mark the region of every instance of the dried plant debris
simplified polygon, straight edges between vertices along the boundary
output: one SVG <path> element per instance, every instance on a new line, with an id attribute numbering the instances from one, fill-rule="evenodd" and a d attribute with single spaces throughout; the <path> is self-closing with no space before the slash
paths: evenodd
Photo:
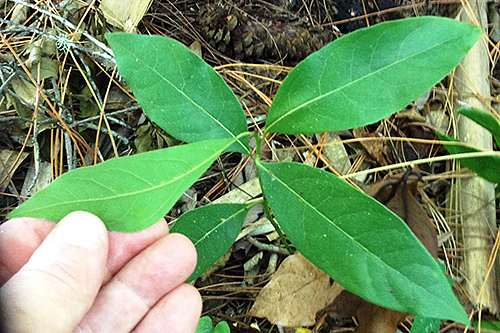
<path id="1" fill-rule="evenodd" d="M 338 283 L 331 284 L 329 277 L 300 254 L 296 254 L 285 259 L 279 267 L 272 279 L 270 283 L 263 288 L 248 315 L 260 317 L 265 317 L 272 323 L 287 327 L 308 326 L 314 325 L 316 312 L 322 309 L 327 305 L 333 302 L 343 289 Z"/>
<path id="2" fill-rule="evenodd" d="M 307 20 L 301 18 L 283 9 L 275 11 L 270 15 L 270 11 L 266 11 L 266 6 L 246 6 L 242 9 L 229 2 L 217 2 L 200 8 L 196 21 L 202 35 L 211 46 L 230 57 L 248 60 L 260 58 L 266 58 L 294 60 L 300 60 L 335 39 L 336 35 L 332 29 L 312 27 Z"/>
<path id="3" fill-rule="evenodd" d="M 130 152 L 136 124 L 141 112 L 129 93 L 117 84 L 110 85 L 109 77 L 104 71 L 111 73 L 114 67 L 112 52 L 105 44 L 106 23 L 99 10 L 82 1 L 41 2 L 37 4 L 21 1 L 7 1 L 2 9 L 2 52 L 0 56 L 0 149 L 8 149 L 30 162 L 22 164 L 16 171 L 11 165 L 7 166 L 8 176 L 2 176 L 0 180 L 4 185 L 1 190 L 11 199 L 1 201 L 1 208 L 8 213 L 20 200 L 19 195 L 33 194 L 41 185 L 44 178 L 44 166 L 48 165 L 49 181 L 66 171 L 116 156 L 126 155 Z M 31 177 L 26 166 L 32 164 L 34 173 Z M 19 155 L 21 150 L 28 154 L 33 153 L 29 156 Z"/>
<path id="4" fill-rule="evenodd" d="M 296 253 L 284 260 L 271 280 L 261 291 L 248 315 L 267 318 L 271 323 L 286 327 L 303 327 L 316 325 L 316 312 L 327 313 L 334 321 L 356 317 L 358 321 L 358 326 L 354 332 L 359 333 L 392 333 L 396 331 L 398 324 L 406 318 L 408 314 L 384 308 L 366 301 L 344 289 L 300 254 Z"/>
<path id="5" fill-rule="evenodd" d="M 396 332 L 398 324 L 402 322 L 406 318 L 407 314 L 382 307 L 366 301 L 358 296 L 353 294 L 346 290 L 343 290 L 334 301 L 326 310 L 332 318 L 341 318 L 346 319 L 356 317 L 358 321 L 358 325 L 354 332 L 355 333 L 392 333 Z"/>

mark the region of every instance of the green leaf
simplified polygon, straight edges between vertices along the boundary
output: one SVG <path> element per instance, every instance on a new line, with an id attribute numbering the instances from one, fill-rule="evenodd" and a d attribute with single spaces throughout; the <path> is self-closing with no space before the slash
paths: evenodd
<path id="1" fill-rule="evenodd" d="M 229 249 L 236 239 L 241 229 L 249 208 L 248 204 L 235 204 L 228 203 L 224 204 L 213 204 L 201 207 L 187 212 L 178 218 L 170 232 L 175 232 L 183 234 L 189 238 L 195 246 L 198 254 L 198 259 L 196 269 L 187 281 L 188 282 L 195 280 L 220 258 Z"/>
<path id="2" fill-rule="evenodd" d="M 150 118 L 167 132 L 178 139 L 187 142 L 196 142 L 214 139 L 233 138 L 247 130 L 246 119 L 242 108 L 236 97 L 220 76 L 215 70 L 194 53 L 180 43 L 167 37 L 117 33 L 106 35 L 115 55 L 120 73 L 131 87 L 134 94 L 143 109 Z M 248 141 L 246 137 L 231 146 L 228 150 L 249 154 Z"/>
<path id="3" fill-rule="evenodd" d="M 410 333 L 435 333 L 439 332 L 440 328 L 440 320 L 436 318 L 429 318 L 418 316 L 416 316 L 413 323 Z"/>
<path id="4" fill-rule="evenodd" d="M 57 222 L 71 212 L 80 210 L 90 212 L 101 218 L 110 231 L 133 232 L 144 229 L 158 221 L 168 212 L 182 194 L 202 175 L 217 157 L 236 140 L 233 139 L 207 141 L 174 147 L 110 160 L 94 166 L 82 167 L 62 175 L 46 188 L 35 194 L 32 198 L 9 214 L 7 218 L 24 217 L 38 218 Z"/>
<path id="5" fill-rule="evenodd" d="M 436 318 L 431 318 L 419 316 L 415 316 L 415 317 L 410 333 L 438 333 L 440 330 L 440 320 Z M 434 259 L 440 268 L 443 275 L 446 276 L 446 266 L 437 259 Z M 452 278 L 446 278 L 450 287 L 453 287 L 454 281 Z"/>
<path id="6" fill-rule="evenodd" d="M 100 108 L 96 103 L 93 98 L 92 93 L 89 87 L 85 86 L 82 91 L 79 95 L 75 94 L 73 97 L 80 101 L 80 111 L 79 118 L 84 119 L 95 116 L 100 113 Z"/>
<path id="7" fill-rule="evenodd" d="M 230 328 L 228 323 L 224 321 L 220 321 L 216 326 L 214 330 L 214 333 L 231 333 Z"/>
<path id="8" fill-rule="evenodd" d="M 207 316 L 205 316 L 200 319 L 196 330 L 195 333 L 231 333 L 230 328 L 227 322 L 223 321 L 219 322 L 214 329 L 212 324 L 212 320 Z"/>
<path id="9" fill-rule="evenodd" d="M 151 123 L 147 123 L 147 124 L 141 126 L 137 128 L 136 134 L 136 138 L 134 140 L 135 149 L 136 153 L 140 154 L 141 153 L 147 152 L 151 147 L 153 139 L 152 137 L 153 133 L 152 125 Z"/>
<path id="10" fill-rule="evenodd" d="M 489 131 L 493 136 L 498 146 L 500 146 L 500 123 L 497 118 L 490 113 L 472 109 L 459 108 L 458 113 L 462 114 L 469 118 L 475 122 Z"/>
<path id="11" fill-rule="evenodd" d="M 481 329 L 483 330 L 487 330 L 493 332 L 500 332 L 500 323 L 499 321 L 491 320 L 482 320 L 481 323 Z M 474 327 L 477 328 L 479 327 L 479 322 L 476 318 L 474 321 Z"/>
<path id="12" fill-rule="evenodd" d="M 382 23 L 365 29 L 360 29 L 334 41 L 308 57 L 294 68 L 285 79 L 276 94 L 266 124 L 266 133 L 299 134 L 309 134 L 327 131 L 338 131 L 368 125 L 388 116 L 404 107 L 427 91 L 457 66 L 462 58 L 480 37 L 481 30 L 477 27 L 446 18 L 438 17 L 420 17 Z"/>
<path id="13" fill-rule="evenodd" d="M 271 164 L 259 162 L 258 167 L 260 171 L 265 195 L 280 225 L 293 244 L 304 256 L 348 290 L 371 302 L 381 306 L 403 312 L 407 312 L 426 317 L 452 319 L 468 325 L 468 317 L 455 297 L 439 266 L 413 234 L 404 222 L 379 202 L 352 187 L 337 177 L 330 173 L 298 163 L 281 163 Z"/>
<path id="14" fill-rule="evenodd" d="M 500 183 L 500 157 L 496 156 L 481 156 L 483 157 L 463 158 L 458 159 L 458 161 L 481 177 L 493 183 Z M 479 152 L 484 151 L 476 148 L 455 145 L 450 145 L 445 143 L 446 141 L 457 142 L 461 142 L 459 140 L 438 132 L 435 132 L 439 139 L 443 141 L 443 145 L 451 155 L 456 154 Z"/>
<path id="15" fill-rule="evenodd" d="M 213 333 L 213 326 L 211 318 L 207 316 L 202 316 L 204 317 L 201 317 L 196 329 L 195 333 Z"/>
<path id="16" fill-rule="evenodd" d="M 40 81 L 50 78 L 59 78 L 59 68 L 60 64 L 58 60 L 47 58 L 49 57 L 42 57 L 40 60 L 40 68 L 37 66 L 32 66 L 30 71 L 33 77 L 38 79 Z"/>
<path id="17" fill-rule="evenodd" d="M 438 333 L 440 330 L 440 320 L 436 318 L 431 318 L 419 316 L 415 316 L 415 317 L 410 333 Z M 434 259 L 440 268 L 443 275 L 446 276 L 446 266 L 441 262 L 437 259 Z M 446 278 L 450 287 L 453 287 L 455 281 L 451 278 Z"/>

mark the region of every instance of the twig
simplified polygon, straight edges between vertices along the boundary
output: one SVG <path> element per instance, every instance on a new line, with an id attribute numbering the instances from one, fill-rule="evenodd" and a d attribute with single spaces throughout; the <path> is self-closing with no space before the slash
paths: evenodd
<path id="1" fill-rule="evenodd" d="M 90 84 L 99 105 L 100 106 L 104 105 L 103 104 L 103 100 L 99 90 L 92 77 L 92 74 L 90 69 L 87 64 L 84 60 L 81 54 L 81 53 L 76 50 L 73 50 L 73 53 L 77 56 L 80 61 L 81 64 L 85 70 L 85 75 L 87 79 L 86 81 Z"/>
<path id="2" fill-rule="evenodd" d="M 65 150 L 66 148 L 67 157 L 68 171 L 75 170 L 76 166 L 75 152 L 71 143 L 71 140 L 69 136 L 68 132 L 64 132 Z"/>
<path id="3" fill-rule="evenodd" d="M 278 253 L 272 253 L 269 259 L 268 268 L 267 266 L 266 274 L 272 274 L 276 272 L 277 265 L 278 259 Z M 288 253 L 287 254 L 288 256 Z"/>
<path id="4" fill-rule="evenodd" d="M 27 193 L 29 193 L 35 185 L 38 178 L 39 177 L 41 160 L 40 155 L 40 149 L 38 141 L 38 137 L 40 125 L 42 121 L 38 122 L 34 122 L 35 126 L 32 141 L 33 145 L 34 143 L 35 153 L 35 157 L 34 161 L 35 167 L 35 174 L 31 183 L 29 187 L 28 188 Z"/>
<path id="5" fill-rule="evenodd" d="M 289 255 L 290 253 L 284 248 L 270 244 L 261 243 L 261 242 L 250 236 L 246 236 L 247 241 L 256 247 L 260 250 L 272 252 L 284 255 Z"/>
<path id="6" fill-rule="evenodd" d="M 135 107 L 131 107 L 124 109 L 108 113 L 106 115 L 107 118 L 113 121 L 110 117 L 121 114 L 127 112 L 137 110 L 141 108 L 140 106 L 133 106 Z M 96 120 L 98 120 L 101 116 L 99 115 L 97 116 L 89 117 L 85 119 L 78 121 L 76 121 L 70 124 L 69 123 L 70 127 L 74 127 L 82 124 Z"/>
<path id="7" fill-rule="evenodd" d="M 0 30 L 1 33 L 5 34 L 19 32 L 29 32 L 54 40 L 57 42 L 61 40 L 65 36 L 56 36 L 45 32 L 39 29 L 28 27 L 18 24 L 12 22 L 6 19 L 0 18 L 0 22 L 15 28 L 13 29 Z M 110 61 L 116 64 L 114 57 L 107 54 L 98 52 L 91 49 L 72 42 L 66 39 L 65 45 L 74 49 L 76 49 L 94 56 L 97 56 Z"/>
<path id="8" fill-rule="evenodd" d="M 77 28 L 70 22 L 65 19 L 54 14 L 46 10 L 33 5 L 28 3 L 21 0 L 9 0 L 21 5 L 26 6 L 46 15 L 58 21 L 76 32 Z M 114 59 L 114 54 L 112 50 L 85 31 L 77 31 L 80 32 L 88 39 L 103 50 Z"/>
<path id="9" fill-rule="evenodd" d="M 0 119 L 0 123 L 2 122 L 6 122 L 18 120 L 21 120 L 28 123 L 33 123 L 33 121 L 31 119 L 19 116 L 14 116 L 12 117 L 1 117 Z M 58 120 L 56 119 L 55 119 L 56 121 Z"/>
<path id="10" fill-rule="evenodd" d="M 111 131 L 111 134 L 118 139 L 128 146 L 129 144 L 129 140 L 120 134 L 114 131 Z M 90 123 L 81 124 L 81 126 L 85 128 L 85 127 L 93 129 L 97 131 L 98 130 L 98 126 L 95 125 Z M 105 128 L 101 128 L 101 132 L 102 131 L 107 134 L 109 134 L 109 131 Z"/>
<path id="11" fill-rule="evenodd" d="M 13 73 L 5 80 L 4 81 L 2 76 L 2 80 L 3 82 L 2 85 L 0 87 L 0 93 L 2 93 L 5 87 L 16 75 L 17 74 Z"/>

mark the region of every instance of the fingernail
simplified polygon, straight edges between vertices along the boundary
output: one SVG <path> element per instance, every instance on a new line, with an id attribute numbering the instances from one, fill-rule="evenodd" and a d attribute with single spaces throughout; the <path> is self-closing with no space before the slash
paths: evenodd
<path id="1" fill-rule="evenodd" d="M 53 241 L 60 243 L 77 246 L 88 249 L 95 249 L 103 242 L 105 242 L 106 232 L 104 225 L 100 219 L 94 215 L 83 211 L 77 211 L 69 214 L 65 217 L 57 224 L 52 233 Z"/>

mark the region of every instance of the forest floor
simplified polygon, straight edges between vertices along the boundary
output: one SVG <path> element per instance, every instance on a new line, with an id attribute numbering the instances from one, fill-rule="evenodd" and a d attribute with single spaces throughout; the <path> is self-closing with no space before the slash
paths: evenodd
<path id="1" fill-rule="evenodd" d="M 105 43 L 105 32 L 122 30 L 109 24 L 96 2 L 68 1 L 45 1 L 38 2 L 41 11 L 10 1 L 0 1 L 2 11 L 0 53 L 1 74 L 0 127 L 0 222 L 21 202 L 69 170 L 114 158 L 177 145 L 178 141 L 147 118 L 125 82 L 114 76 L 114 66 L 110 61 L 92 53 L 104 54 L 87 36 L 76 34 L 67 22 L 80 27 L 96 40 Z M 390 0 L 370 1 L 331 0 L 317 1 L 262 0 L 233 2 L 188 0 L 175 2 L 154 0 L 137 27 L 138 33 L 161 35 L 173 38 L 187 46 L 217 70 L 245 107 L 250 131 L 256 131 L 263 126 L 270 102 L 283 79 L 306 56 L 339 37 L 356 29 L 388 20 L 427 15 L 455 17 L 461 7 L 459 1 L 394 2 Z M 448 134 L 456 125 L 452 76 L 448 76 L 427 93 L 404 109 L 377 123 L 358 129 L 312 135 L 276 135 L 268 138 L 263 156 L 273 161 L 295 161 L 326 169 L 341 175 L 367 170 L 366 174 L 353 180 L 363 191 L 383 179 L 406 171 L 399 163 L 448 155 L 447 149 L 436 143 L 435 129 Z M 270 280 L 275 270 L 287 256 L 269 251 L 266 244 L 279 245 L 269 229 L 250 238 L 244 237 L 236 243 L 214 270 L 196 282 L 204 300 L 203 314 L 211 317 L 215 322 L 228 321 L 233 332 L 276 332 L 284 330 L 262 318 L 249 317 L 248 313 L 260 291 Z M 446 265 L 448 275 L 455 279 L 455 292 L 467 311 L 473 311 L 466 290 L 462 287 L 461 262 L 464 250 L 459 218 L 462 213 L 454 196 L 460 179 L 472 176 L 472 172 L 451 160 L 420 164 L 414 170 L 421 175 L 416 197 L 439 233 L 439 257 Z M 255 166 L 247 156 L 230 152 L 220 157 L 200 180 L 193 185 L 166 216 L 167 223 L 173 223 L 182 213 L 216 200 L 255 178 Z M 490 23 L 489 40 L 491 96 L 483 96 L 496 112 L 500 80 L 497 63 L 500 36 L 498 7 L 493 2 L 489 8 Z M 308 328 L 315 332 L 351 332 L 356 328 L 357 319 L 340 320 L 325 309 L 317 313 L 315 326 Z M 265 217 L 263 210 L 255 209 L 245 220 L 245 229 Z M 440 332 L 466 332 L 463 326 L 443 321 Z M 397 327 L 402 332 L 409 332 L 414 318 L 410 316 Z M 493 320 L 486 313 L 482 320 Z"/>

